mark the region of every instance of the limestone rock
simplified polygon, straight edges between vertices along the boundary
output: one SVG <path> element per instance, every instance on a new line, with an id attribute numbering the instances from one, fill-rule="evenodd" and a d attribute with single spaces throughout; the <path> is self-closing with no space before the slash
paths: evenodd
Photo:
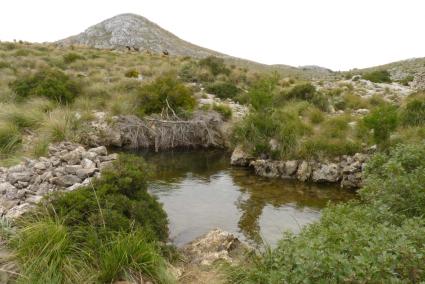
<path id="1" fill-rule="evenodd" d="M 68 187 L 73 185 L 77 183 L 81 183 L 82 180 L 78 177 L 74 175 L 66 175 L 62 176 L 53 178 L 52 183 L 59 186 L 64 187 Z"/>
<path id="2" fill-rule="evenodd" d="M 234 150 L 231 156 L 231 162 L 230 160 L 231 165 L 236 166 L 248 166 L 250 163 L 254 158 L 243 150 L 242 146 L 237 146 Z"/>
<path id="3" fill-rule="evenodd" d="M 296 175 L 298 180 L 302 181 L 306 181 L 310 178 L 311 174 L 312 171 L 311 166 L 307 161 L 303 161 L 299 166 Z"/>
<path id="4" fill-rule="evenodd" d="M 334 163 L 329 163 L 331 164 L 320 164 L 319 167 L 315 168 L 312 173 L 312 180 L 315 182 L 337 182 L 340 178 L 340 172 L 339 167 L 338 165 Z"/>

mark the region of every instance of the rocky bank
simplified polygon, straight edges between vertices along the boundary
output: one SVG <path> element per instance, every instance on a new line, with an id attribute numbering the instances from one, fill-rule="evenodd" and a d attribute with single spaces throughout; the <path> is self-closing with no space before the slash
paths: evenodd
<path id="1" fill-rule="evenodd" d="M 238 166 L 251 167 L 257 175 L 272 178 L 295 179 L 305 182 L 330 183 L 339 183 L 342 188 L 359 188 L 362 184 L 362 174 L 370 157 L 368 154 L 358 153 L 352 156 L 346 155 L 330 160 L 292 160 L 282 161 L 274 160 L 256 159 L 243 151 L 242 147 L 237 147 L 233 152 L 231 158 L 231 165 Z"/>
<path id="2" fill-rule="evenodd" d="M 99 176 L 102 169 L 108 166 L 117 158 L 117 154 L 108 155 L 107 150 L 104 146 L 93 148 L 86 150 L 82 145 L 66 142 L 61 143 L 49 146 L 49 153 L 48 157 L 42 157 L 36 160 L 26 159 L 18 165 L 8 168 L 0 168 L 0 215 L 9 219 L 13 219 L 20 216 L 31 209 L 36 203 L 40 202 L 44 195 L 60 190 L 66 190 L 71 191 L 81 186 L 88 185 L 92 178 Z"/>

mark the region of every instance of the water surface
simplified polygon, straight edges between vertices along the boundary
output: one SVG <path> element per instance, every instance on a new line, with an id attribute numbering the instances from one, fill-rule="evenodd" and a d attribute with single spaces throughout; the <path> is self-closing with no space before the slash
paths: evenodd
<path id="1" fill-rule="evenodd" d="M 317 220 L 320 216 L 320 211 L 329 201 L 334 202 L 346 201 L 355 197 L 354 193 L 329 185 L 318 186 L 290 180 L 274 179 L 269 179 L 256 176 L 247 169 L 231 167 L 229 163 L 229 155 L 219 151 L 193 151 L 189 152 L 141 153 L 154 168 L 154 177 L 149 189 L 151 193 L 158 197 L 168 215 L 171 239 L 178 247 L 215 228 L 219 228 L 234 233 L 243 240 L 255 245 L 260 244 L 262 240 L 272 245 L 280 239 L 284 231 L 298 232 L 301 227 Z"/>

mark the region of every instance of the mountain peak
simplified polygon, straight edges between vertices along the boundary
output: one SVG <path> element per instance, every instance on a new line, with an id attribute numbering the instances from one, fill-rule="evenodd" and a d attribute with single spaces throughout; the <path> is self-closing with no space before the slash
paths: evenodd
<path id="1" fill-rule="evenodd" d="M 222 56 L 222 54 L 189 43 L 181 39 L 142 16 L 130 13 L 123 13 L 115 16 L 88 28 L 83 32 L 77 35 L 56 42 L 61 45 L 84 45 L 96 48 L 109 49 L 124 49 L 124 48 L 143 51 L 143 50 L 158 53 L 166 51 L 172 55 L 200 57 L 205 57 L 211 55 Z"/>

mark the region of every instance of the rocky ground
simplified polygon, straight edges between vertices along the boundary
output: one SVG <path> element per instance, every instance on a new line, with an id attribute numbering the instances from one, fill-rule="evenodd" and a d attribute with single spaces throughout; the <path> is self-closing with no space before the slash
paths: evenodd
<path id="1" fill-rule="evenodd" d="M 88 185 L 93 177 L 99 176 L 101 170 L 111 164 L 111 162 L 117 158 L 117 154 L 108 155 L 107 150 L 104 146 L 93 148 L 86 150 L 83 146 L 67 142 L 49 146 L 49 153 L 48 157 L 42 157 L 36 160 L 27 159 L 20 164 L 9 168 L 0 168 L 0 214 L 8 219 L 13 219 L 21 215 L 31 209 L 36 203 L 40 202 L 44 195 L 59 190 L 66 190 L 71 191 L 81 186 Z"/>

